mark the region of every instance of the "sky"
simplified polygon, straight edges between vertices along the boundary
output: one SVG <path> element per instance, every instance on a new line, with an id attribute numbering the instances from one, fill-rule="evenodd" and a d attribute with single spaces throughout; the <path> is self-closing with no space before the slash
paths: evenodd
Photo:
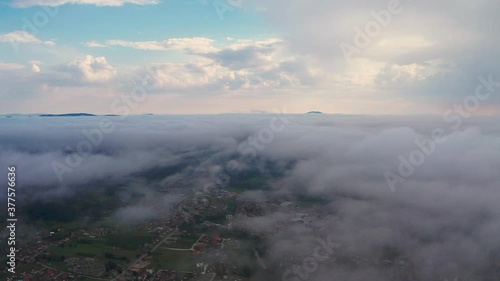
<path id="1" fill-rule="evenodd" d="M 277 112 L 300 113 L 316 110 L 328 113 L 359 114 L 440 114 L 466 104 L 478 115 L 500 113 L 499 60 L 500 2 L 486 0 L 430 1 L 392 0 L 360 1 L 194 0 L 3 0 L 0 4 L 0 114 L 21 113 L 53 113 L 86 112 L 100 114 L 200 114 Z"/>

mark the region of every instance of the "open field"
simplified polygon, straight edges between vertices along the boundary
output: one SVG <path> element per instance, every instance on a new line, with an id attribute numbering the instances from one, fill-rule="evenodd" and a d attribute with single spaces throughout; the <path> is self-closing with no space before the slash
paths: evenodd
<path id="1" fill-rule="evenodd" d="M 155 237 L 155 235 L 150 233 L 144 232 L 139 232 L 136 231 L 132 232 L 122 232 L 114 234 L 109 235 L 104 237 L 106 246 L 117 247 L 126 250 L 131 250 L 133 251 L 139 248 L 139 246 L 146 243 L 150 243 Z"/>
<path id="2" fill-rule="evenodd" d="M 157 269 L 173 270 L 182 271 L 193 271 L 196 267 L 196 258 L 191 251 L 177 251 L 159 249 L 152 254 L 153 259 L 151 260 Z"/>
<path id="3" fill-rule="evenodd" d="M 147 233 L 125 233 L 112 234 L 107 236 L 96 238 L 82 238 L 77 241 L 68 243 L 63 247 L 57 246 L 52 246 L 47 249 L 51 254 L 51 258 L 43 260 L 43 263 L 49 264 L 55 268 L 63 270 L 67 270 L 68 269 L 63 260 L 66 258 L 75 257 L 92 257 L 100 260 L 104 262 L 109 261 L 124 265 L 129 261 L 135 259 L 136 255 L 137 255 L 136 250 L 139 246 L 149 242 L 154 238 L 154 235 Z"/>
<path id="4" fill-rule="evenodd" d="M 177 241 L 166 244 L 163 245 L 164 248 L 169 248 L 186 249 L 190 249 L 195 242 L 199 239 L 201 235 L 197 234 L 190 234 L 192 235 L 188 235 L 177 237 Z"/>

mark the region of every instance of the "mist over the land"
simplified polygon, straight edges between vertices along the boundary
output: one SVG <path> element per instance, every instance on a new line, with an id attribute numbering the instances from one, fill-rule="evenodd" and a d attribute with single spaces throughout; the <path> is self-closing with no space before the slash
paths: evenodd
<path id="1" fill-rule="evenodd" d="M 500 121 L 497 117 L 479 117 L 462 120 L 463 124 L 446 123 L 439 117 L 415 116 L 410 117 L 264 114 L 258 115 L 227 114 L 208 116 L 147 116 L 101 117 L 48 118 L 17 116 L 10 118 L 0 117 L 0 167 L 17 166 L 19 196 L 28 200 L 75 200 L 79 190 L 94 189 L 98 192 L 112 192 L 113 187 L 121 189 L 115 196 L 122 196 L 124 202 L 135 201 L 112 213 L 119 220 L 143 220 L 165 212 L 187 192 L 217 186 L 225 187 L 250 173 L 261 175 L 267 181 L 250 187 L 238 197 L 242 200 L 261 202 L 268 200 L 291 201 L 305 197 L 319 199 L 314 207 L 323 211 L 321 233 L 301 225 L 284 227 L 279 234 L 269 239 L 268 263 L 278 263 L 285 257 L 311 255 L 314 251 L 316 238 L 326 239 L 329 234 L 345 250 L 362 257 L 380 257 L 395 248 L 414 265 L 417 280 L 435 280 L 445 277 L 451 280 L 488 280 L 484 276 L 499 276 L 500 248 Z M 331 280 L 331 276 L 338 276 L 339 280 L 384 280 L 386 273 L 372 269 L 348 271 L 320 265 L 308 280 Z M 243 222 L 249 229 L 259 232 L 272 227 L 277 222 L 291 219 L 286 213 L 275 212 Z M 95 146 L 82 132 L 97 129 L 104 118 L 113 126 L 112 132 L 102 134 L 102 140 Z M 78 144 L 86 140 L 92 144 L 90 155 L 79 155 Z M 410 155 L 416 156 L 416 151 L 425 156 L 422 164 L 411 165 Z M 429 143 L 437 129 L 442 129 L 438 142 Z M 427 152 L 415 143 L 427 144 Z M 388 183 L 388 171 L 392 177 L 392 185 Z M 140 200 L 130 200 L 140 193 Z M 402 158 L 408 161 L 402 169 Z"/>

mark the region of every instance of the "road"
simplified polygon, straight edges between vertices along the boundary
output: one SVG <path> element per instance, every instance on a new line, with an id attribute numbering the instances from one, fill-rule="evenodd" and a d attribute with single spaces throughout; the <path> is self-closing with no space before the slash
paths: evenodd
<path id="1" fill-rule="evenodd" d="M 193 243 L 193 244 L 190 248 L 186 249 L 174 248 L 164 248 L 165 250 L 182 251 L 194 251 L 194 248 L 197 243 L 206 235 L 204 233 L 197 241 Z"/>

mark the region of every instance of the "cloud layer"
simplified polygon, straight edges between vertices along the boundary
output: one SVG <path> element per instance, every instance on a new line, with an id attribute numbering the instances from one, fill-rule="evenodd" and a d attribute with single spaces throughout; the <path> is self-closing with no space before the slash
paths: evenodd
<path id="1" fill-rule="evenodd" d="M 245 223 L 252 231 L 267 232 L 277 223 L 285 223 L 279 233 L 269 240 L 269 251 L 266 255 L 267 262 L 279 264 L 284 259 L 312 254 L 316 239 L 332 234 L 343 254 L 376 260 L 390 254 L 387 247 L 395 249 L 414 268 L 415 278 L 406 280 L 444 280 L 460 276 L 460 280 L 492 280 L 500 258 L 500 209 L 498 205 L 500 178 L 497 172 L 500 167 L 500 126 L 496 118 L 471 118 L 458 130 L 453 130 L 447 123 L 433 117 L 395 117 L 307 115 L 270 115 L 185 116 L 135 116 L 120 122 L 120 117 L 110 117 L 116 127 L 112 133 L 104 135 L 102 144 L 93 148 L 90 156 L 86 156 L 77 167 L 64 174 L 62 184 L 58 181 L 51 164 L 56 161 L 64 165 L 78 149 L 78 142 L 88 139 L 82 131 L 93 132 L 102 117 L 49 119 L 21 117 L 0 119 L 0 126 L 5 133 L 0 139 L 0 165 L 17 165 L 21 193 L 34 188 L 66 191 L 74 186 L 101 180 L 111 183 L 135 182 L 130 188 L 152 189 L 174 187 L 191 190 L 202 190 L 205 185 L 220 182 L 229 161 L 237 161 L 244 171 L 256 171 L 269 179 L 270 189 L 250 191 L 242 195 L 241 200 L 255 201 L 258 205 L 267 200 L 293 201 L 304 196 L 319 197 L 315 213 L 323 214 L 313 225 L 288 223 L 291 215 L 281 212 L 254 218 Z M 400 163 L 399 156 L 407 158 L 417 147 L 414 141 L 428 139 L 436 127 L 446 130 L 447 141 L 437 146 L 435 152 L 403 183 L 392 193 L 384 176 L 385 171 L 396 171 Z M 342 269 L 335 266 L 321 266 L 311 280 L 329 280 L 333 276 L 348 280 L 365 280 L 369 275 L 375 280 L 388 280 L 387 272 L 361 267 Z M 271 119 L 285 117 L 290 122 L 283 131 L 273 133 L 271 140 L 262 131 L 269 127 Z M 145 208 L 142 203 L 117 212 L 118 217 L 129 212 L 136 213 L 138 218 L 154 216 L 155 210 Z M 249 143 L 247 137 L 256 137 L 258 146 Z M 149 177 L 149 184 L 140 183 Z M 237 176 L 229 176 L 230 180 L 237 180 Z M 165 198 L 170 202 L 176 198 Z"/>

